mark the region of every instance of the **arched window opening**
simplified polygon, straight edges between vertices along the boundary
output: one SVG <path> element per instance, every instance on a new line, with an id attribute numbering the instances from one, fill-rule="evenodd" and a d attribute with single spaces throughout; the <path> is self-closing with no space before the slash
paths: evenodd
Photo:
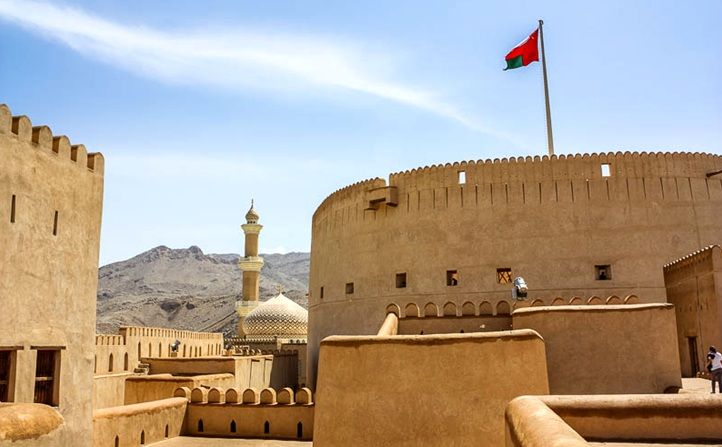
<path id="1" fill-rule="evenodd" d="M 148 345 L 148 357 L 152 357 L 152 345 L 150 342 Z"/>
<path id="2" fill-rule="evenodd" d="M 115 447 L 119 447 L 120 443 L 119 445 L 119 436 L 116 436 L 115 438 L 114 445 Z"/>
<path id="3" fill-rule="evenodd" d="M 270 432 L 270 425 L 269 421 L 265 421 L 264 426 L 264 434 L 269 434 Z"/>
<path id="4" fill-rule="evenodd" d="M 460 333 L 464 334 L 462 333 L 465 333 L 464 329 L 462 329 L 461 328 Z"/>
<path id="5" fill-rule="evenodd" d="M 203 420 L 199 418 L 197 426 L 197 430 L 198 432 L 202 432 L 204 431 Z"/>
<path id="6" fill-rule="evenodd" d="M 162 342 L 159 342 L 158 349 L 158 357 L 162 357 Z"/>
<path id="7" fill-rule="evenodd" d="M 236 433 L 237 429 L 235 420 L 232 420 L 230 424 L 230 432 L 232 433 Z"/>
<path id="8" fill-rule="evenodd" d="M 108 372 L 113 372 L 113 356 L 112 352 L 109 356 L 108 365 Z"/>
<path id="9" fill-rule="evenodd" d="M 167 438 L 169 437 L 169 426 L 167 423 L 165 426 L 164 437 Z"/>
<path id="10" fill-rule="evenodd" d="M 299 421 L 297 424 L 297 438 L 300 439 L 303 437 L 303 426 L 302 422 Z"/>
<path id="11" fill-rule="evenodd" d="M 127 371 L 129 370 L 129 357 L 127 351 L 124 356 L 124 370 Z"/>
<path id="12" fill-rule="evenodd" d="M 141 344 L 142 343 L 138 342 L 137 351 L 137 356 L 139 362 L 141 358 Z"/>
<path id="13" fill-rule="evenodd" d="M 141 431 L 140 438 L 140 444 L 143 445 L 145 444 L 145 435 L 144 431 Z"/>
<path id="14" fill-rule="evenodd" d="M 94 373 L 97 373 L 97 355 L 95 355 L 94 358 Z"/>

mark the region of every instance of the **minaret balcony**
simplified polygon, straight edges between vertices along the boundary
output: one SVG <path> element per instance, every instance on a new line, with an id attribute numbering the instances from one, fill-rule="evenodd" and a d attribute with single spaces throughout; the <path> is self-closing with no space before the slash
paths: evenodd
<path id="1" fill-rule="evenodd" d="M 264 225 L 247 223 L 240 226 L 245 234 L 259 234 L 263 227 L 263 226 Z"/>
<path id="2" fill-rule="evenodd" d="M 259 272 L 264 264 L 263 258 L 256 256 L 250 256 L 248 257 L 244 257 L 239 260 L 239 266 L 241 270 L 246 271 L 254 271 Z"/>

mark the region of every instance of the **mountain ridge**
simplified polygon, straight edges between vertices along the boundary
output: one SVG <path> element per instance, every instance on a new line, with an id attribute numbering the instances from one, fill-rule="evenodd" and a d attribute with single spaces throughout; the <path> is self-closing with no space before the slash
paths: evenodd
<path id="1" fill-rule="evenodd" d="M 160 245 L 123 261 L 114 262 L 100 267 L 97 300 L 97 314 L 96 333 L 116 333 L 120 326 L 131 325 L 165 327 L 201 331 L 218 331 L 233 335 L 239 318 L 235 312 L 235 302 L 240 298 L 242 277 L 238 262 L 242 257 L 236 253 L 206 254 L 197 246 L 175 249 Z M 310 253 L 293 252 L 285 254 L 261 254 L 265 261 L 260 280 L 260 299 L 264 301 L 275 295 L 277 285 L 283 286 L 285 295 L 306 308 Z"/>

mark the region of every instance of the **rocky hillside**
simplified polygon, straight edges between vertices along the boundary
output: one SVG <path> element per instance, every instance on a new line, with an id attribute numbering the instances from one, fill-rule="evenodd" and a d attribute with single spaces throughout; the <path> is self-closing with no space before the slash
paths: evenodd
<path id="1" fill-rule="evenodd" d="M 241 285 L 241 273 L 238 266 L 239 254 L 204 254 L 200 248 L 192 246 L 187 249 L 173 249 L 163 246 L 159 246 L 130 259 L 100 267 L 99 274 L 96 329 L 98 333 L 115 333 L 120 326 L 129 325 L 164 327 L 204 331 L 219 331 L 234 334 L 238 319 L 234 309 L 236 300 L 240 299 Z M 307 287 L 309 267 L 309 253 L 291 253 L 261 255 L 266 261 L 261 273 L 261 300 L 265 300 L 275 295 L 277 285 L 282 285 L 287 296 L 307 308 Z"/>

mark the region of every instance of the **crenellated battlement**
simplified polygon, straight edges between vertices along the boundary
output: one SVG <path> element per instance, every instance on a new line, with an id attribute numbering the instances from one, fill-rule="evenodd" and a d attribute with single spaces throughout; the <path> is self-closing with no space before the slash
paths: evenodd
<path id="1" fill-rule="evenodd" d="M 670 173 L 670 167 L 680 175 L 688 175 L 695 172 L 686 171 L 690 162 L 700 161 L 705 162 L 711 159 L 722 161 L 722 156 L 707 153 L 695 152 L 645 152 L 616 151 L 616 152 L 533 156 L 472 160 L 439 164 L 397 172 L 390 175 L 391 179 L 402 176 L 410 176 L 448 170 L 454 172 L 465 169 L 482 168 L 499 168 L 503 174 L 505 169 L 522 169 L 531 164 L 548 164 L 553 169 L 547 170 L 542 170 L 542 175 L 551 173 L 551 178 L 583 178 L 588 179 L 601 177 L 601 171 L 595 167 L 605 163 L 612 165 L 611 175 L 621 175 L 629 177 L 646 175 L 655 176 Z M 515 179 L 516 175 L 509 173 L 509 179 Z M 660 163 L 668 169 L 662 169 Z M 467 183 L 474 183 L 469 181 L 467 176 Z"/>
<path id="2" fill-rule="evenodd" d="M 517 206 L 556 206 L 560 204 L 573 204 L 577 206 L 614 202 L 653 203 L 674 201 L 693 202 L 722 199 L 722 175 L 718 175 L 722 167 L 722 156 L 705 153 L 659 152 L 611 152 L 605 153 L 524 157 L 457 162 L 429 166 L 390 174 L 388 184 L 382 179 L 366 180 L 341 189 L 328 196 L 314 214 L 313 223 L 314 231 L 345 227 L 349 223 L 377 221 L 381 217 L 446 210 Z M 380 199 L 384 194 L 394 199 Z"/>
<path id="3" fill-rule="evenodd" d="M 148 327 L 124 326 L 119 329 L 120 334 L 126 337 L 156 337 L 173 338 L 191 340 L 203 340 L 215 342 L 223 342 L 223 334 L 211 332 L 199 332 L 166 328 Z"/>
<path id="4" fill-rule="evenodd" d="M 376 188 L 386 186 L 386 181 L 381 178 L 377 177 L 360 181 L 339 189 L 330 194 L 319 206 L 315 212 L 314 217 L 325 209 L 326 206 L 332 201 L 342 201 L 349 198 L 353 198 L 358 194 L 364 194 L 367 190 Z"/>
<path id="5" fill-rule="evenodd" d="M 80 144 L 72 145 L 67 136 L 53 136 L 51 129 L 47 126 L 34 126 L 29 118 L 23 115 L 13 116 L 8 106 L 0 103 L 0 135 L 5 135 L 16 138 L 18 140 L 32 145 L 40 151 L 57 156 L 59 160 L 66 160 L 74 163 L 81 167 L 85 168 L 89 171 L 102 176 L 104 172 L 104 156 L 100 153 L 88 153 L 84 145 Z"/>
<path id="6" fill-rule="evenodd" d="M 125 340 L 123 336 L 119 335 L 100 334 L 96 334 L 95 338 L 95 342 L 96 346 L 125 346 Z"/>
<path id="7" fill-rule="evenodd" d="M 538 204 L 586 200 L 592 201 L 625 200 L 688 199 L 709 198 L 713 195 L 722 195 L 722 178 L 708 175 L 722 168 L 722 156 L 708 153 L 662 152 L 627 152 L 515 157 L 501 159 L 473 160 L 427 166 L 390 174 L 388 184 L 398 196 L 400 208 L 415 209 L 447 207 L 457 204 L 462 207 L 490 205 L 521 204 Z M 318 224 L 325 218 L 337 217 L 328 215 L 329 210 L 340 213 L 344 222 L 364 219 L 359 211 L 378 209 L 369 202 L 369 192 L 388 185 L 381 177 L 352 184 L 329 195 L 314 213 L 314 223 Z M 425 196 L 423 191 L 432 191 L 431 195 Z"/>
<path id="8" fill-rule="evenodd" d="M 401 319 L 410 318 L 469 317 L 485 317 L 508 316 L 516 309 L 527 307 L 573 305 L 607 305 L 640 304 L 640 298 L 634 294 L 620 296 L 616 295 L 600 296 L 596 295 L 563 297 L 559 296 L 548 297 L 534 296 L 524 301 L 513 301 L 501 300 L 494 302 L 484 300 L 477 302 L 469 300 L 459 303 L 448 300 L 441 302 L 428 301 L 424 302 L 413 302 L 391 303 L 386 306 L 386 313 L 393 313 Z"/>
<path id="9" fill-rule="evenodd" d="M 694 252 L 673 261 L 665 265 L 664 266 L 664 271 L 669 272 L 676 269 L 680 269 L 686 267 L 690 264 L 704 260 L 704 255 L 710 256 L 715 248 L 720 249 L 720 246 L 716 244 L 712 244 Z"/>
<path id="10" fill-rule="evenodd" d="M 291 406 L 295 405 L 304 406 L 314 406 L 312 391 L 308 388 L 304 387 L 296 391 L 287 387 L 277 390 L 273 388 L 265 388 L 260 390 L 253 388 L 242 389 L 238 388 L 206 387 L 198 387 L 191 389 L 187 387 L 180 387 L 175 390 L 173 397 L 184 397 L 192 404 L 217 404 L 259 406 Z"/>
<path id="11" fill-rule="evenodd" d="M 218 436 L 227 437 L 311 440 L 313 434 L 315 406 L 310 388 L 302 388 L 294 392 L 291 388 L 274 389 L 266 388 L 260 390 L 253 388 L 242 389 L 238 388 L 203 387 L 191 389 L 187 387 L 182 387 L 175 390 L 174 396 L 184 398 L 188 403 L 184 433 L 191 436 Z"/>

